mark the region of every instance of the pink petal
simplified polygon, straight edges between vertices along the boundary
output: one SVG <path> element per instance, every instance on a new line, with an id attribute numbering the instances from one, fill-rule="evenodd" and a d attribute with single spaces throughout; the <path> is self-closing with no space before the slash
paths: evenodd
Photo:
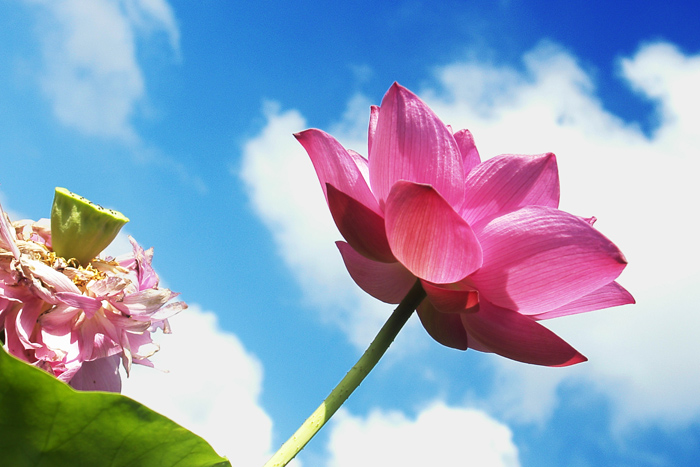
<path id="1" fill-rule="evenodd" d="M 14 302 L 4 297 L 0 296 L 0 330 L 4 327 L 5 314 L 9 314 L 9 310 L 10 310 L 14 303 Z M 4 292 L 3 291 L 1 284 L 0 287 L 0 295 Z"/>
<path id="2" fill-rule="evenodd" d="M 142 359 L 134 357 L 132 361 L 134 363 L 132 364 L 137 364 L 145 366 L 152 368 L 155 368 L 155 366 L 150 360 L 146 359 Z"/>
<path id="3" fill-rule="evenodd" d="M 0 293 L 3 297 L 3 298 L 15 303 L 25 302 L 28 300 L 35 299 L 36 297 L 28 288 L 21 285 L 16 285 L 18 286 L 4 284 L 0 281 Z M 0 275 L 2 275 L 2 271 L 0 271 Z"/>
<path id="4" fill-rule="evenodd" d="M 126 295 L 121 301 L 110 301 L 114 306 L 130 315 L 150 315 L 156 311 L 177 295 L 167 289 L 146 289 L 135 293 Z"/>
<path id="5" fill-rule="evenodd" d="M 184 310 L 188 308 L 188 305 L 182 301 L 171 303 L 164 306 L 150 316 L 150 321 L 163 321 L 168 319 Z"/>
<path id="6" fill-rule="evenodd" d="M 540 320 L 575 314 L 628 304 L 633 304 L 635 301 L 631 294 L 616 282 L 612 282 L 589 294 L 551 311 L 534 315 L 533 318 Z"/>
<path id="7" fill-rule="evenodd" d="M 80 353 L 79 346 L 77 340 L 77 333 L 73 332 L 72 328 L 68 327 L 61 329 L 53 329 L 50 331 L 42 326 L 40 336 L 40 341 L 44 344 L 44 348 L 35 350 L 36 357 L 43 360 L 55 360 L 58 355 L 62 355 L 62 359 L 69 360 L 75 359 Z M 63 333 L 58 333 L 59 330 L 64 331 Z"/>
<path id="8" fill-rule="evenodd" d="M 65 365 L 59 364 L 52 365 L 51 369 L 52 369 L 58 380 L 62 381 L 67 384 L 68 384 L 73 377 L 80 369 L 82 364 L 78 361 L 69 361 Z"/>
<path id="9" fill-rule="evenodd" d="M 103 358 L 92 361 L 83 362 L 80 368 L 71 379 L 69 384 L 76 390 L 89 391 L 102 391 L 119 393 L 121 390 L 121 378 L 118 371 L 120 360 L 119 354 Z"/>
<path id="10" fill-rule="evenodd" d="M 466 312 L 478 310 L 478 292 L 474 290 L 467 291 L 463 290 L 458 290 L 439 286 L 425 281 L 421 281 L 423 288 L 427 295 L 430 301 L 436 309 L 442 312 Z"/>
<path id="11" fill-rule="evenodd" d="M 424 327 L 430 336 L 442 345 L 461 350 L 465 350 L 469 347 L 468 342 L 468 337 L 462 322 L 460 314 L 456 313 L 444 313 L 436 310 L 429 300 L 424 300 L 417 308 L 417 313 Z"/>
<path id="12" fill-rule="evenodd" d="M 354 250 L 350 245 L 344 242 L 335 242 L 338 248 L 348 271 L 350 275 L 357 285 L 370 295 L 384 302 L 394 304 L 400 303 L 415 283 L 416 279 L 404 266 L 397 262 L 391 263 L 378 262 L 368 259 Z"/>
<path id="13" fill-rule="evenodd" d="M 475 338 L 493 352 L 510 359 L 532 364 L 548 366 L 567 366 L 586 361 L 586 358 L 554 333 L 530 318 L 522 315 L 517 312 L 495 306 L 484 300 L 480 300 L 480 310 L 476 313 L 464 313 L 459 315 L 470 337 Z"/>
<path id="14" fill-rule="evenodd" d="M 25 349 L 32 349 L 41 347 L 41 344 L 36 343 L 33 339 L 34 330 L 37 323 L 38 318 L 41 313 L 44 303 L 40 300 L 35 299 L 27 302 L 24 305 L 19 311 L 15 320 L 16 331 L 20 341 Z"/>
<path id="15" fill-rule="evenodd" d="M 458 281 L 479 268 L 482 263 L 482 254 L 480 245 L 472 229 L 432 186 L 400 181 L 395 184 L 387 200 L 385 211 L 385 220 L 388 242 L 395 257 L 410 271 L 419 278 L 435 283 L 449 283 Z"/>
<path id="16" fill-rule="evenodd" d="M 14 230 L 7 218 L 0 204 L 0 246 L 9 251 L 10 251 L 15 259 L 20 259 L 20 252 L 15 240 Z"/>
<path id="17" fill-rule="evenodd" d="M 133 356 L 133 358 L 146 359 L 156 353 L 160 348 L 157 344 L 153 343 L 149 332 L 145 332 L 140 334 L 132 333 L 127 333 L 130 350 Z"/>
<path id="18" fill-rule="evenodd" d="M 59 292 L 55 294 L 56 298 L 65 304 L 85 311 L 90 315 L 102 307 L 102 302 L 100 299 L 70 292 Z"/>
<path id="19" fill-rule="evenodd" d="M 470 349 L 485 353 L 493 353 L 493 351 L 483 344 L 477 340 L 474 336 L 470 336 L 465 327 L 465 332 L 467 332 L 468 344 Z M 462 323 L 463 327 L 465 325 Z M 460 318 L 461 320 L 461 315 Z"/>
<path id="20" fill-rule="evenodd" d="M 113 334 L 108 334 L 111 339 L 118 343 L 123 344 L 120 339 L 124 336 L 120 332 L 125 331 L 140 333 L 148 330 L 151 324 L 150 320 L 148 319 L 149 315 L 140 315 L 126 316 L 121 313 L 111 312 L 106 312 L 103 319 L 110 323 L 109 329 L 104 329 L 111 333 L 113 330 Z"/>
<path id="21" fill-rule="evenodd" d="M 557 164 L 553 153 L 534 156 L 508 155 L 497 156 L 478 165 L 467 177 L 465 201 L 460 214 L 470 223 L 528 205 L 539 205 L 557 208 L 559 201 L 559 184 Z"/>
<path id="22" fill-rule="evenodd" d="M 463 159 L 465 178 L 472 169 L 481 163 L 480 157 L 470 130 L 464 129 L 457 132 L 453 135 L 458 146 Z"/>
<path id="23" fill-rule="evenodd" d="M 619 249 L 608 239 L 580 218 L 559 210 L 542 206 L 529 206 L 485 222 L 474 224 L 474 230 L 483 249 L 483 266 L 469 278 L 482 297 L 497 305 L 529 314 L 541 313 L 553 310 L 588 294 L 613 281 L 628 264 Z"/>
<path id="24" fill-rule="evenodd" d="M 38 321 L 43 331 L 57 335 L 64 335 L 70 333 L 74 326 L 78 317 L 84 313 L 79 309 L 62 304 L 55 307 L 50 312 L 42 314 L 39 318 Z"/>
<path id="25" fill-rule="evenodd" d="M 368 158 L 370 158 L 372 149 L 373 142 L 376 131 L 377 123 L 379 116 L 380 107 L 373 104 L 370 108 L 370 116 L 368 130 Z"/>
<path id="26" fill-rule="evenodd" d="M 369 171 L 368 160 L 360 154 L 355 151 L 348 149 L 347 152 L 352 158 L 354 163 L 355 163 L 368 187 L 369 185 Z"/>
<path id="27" fill-rule="evenodd" d="M 77 294 L 81 293 L 75 284 L 65 275 L 51 267 L 37 260 L 27 259 L 22 258 L 22 265 L 25 270 L 25 277 L 29 277 L 33 276 L 40 279 L 43 284 L 49 286 L 50 290 L 46 290 L 36 284 L 35 291 L 46 294 L 48 294 L 41 298 L 50 303 L 55 304 L 56 300 L 52 293 L 57 292 L 69 292 Z"/>
<path id="28" fill-rule="evenodd" d="M 371 188 L 381 205 L 387 198 L 394 183 L 401 180 L 430 184 L 457 210 L 461 205 L 464 195 L 464 171 L 462 157 L 458 146 L 451 132 L 439 119 L 426 104 L 408 90 L 395 83 L 384 96 L 380 109 L 378 120 L 369 159 Z"/>
<path id="29" fill-rule="evenodd" d="M 78 357 L 81 361 L 93 360 L 117 354 L 122 351 L 119 343 L 121 339 L 120 333 L 113 324 L 99 314 L 95 314 L 93 318 L 83 321 L 77 330 L 80 353 Z"/>
<path id="30" fill-rule="evenodd" d="M 150 289 L 148 288 L 158 287 L 159 279 L 155 271 L 151 265 L 153 254 L 153 249 L 151 248 L 145 251 L 136 241 L 133 237 L 129 236 L 129 240 L 132 245 L 134 257 L 136 263 L 139 286 L 139 290 Z"/>
<path id="31" fill-rule="evenodd" d="M 330 184 L 340 191 L 348 195 L 375 212 L 380 213 L 379 206 L 364 178 L 353 157 L 338 141 L 323 131 L 315 129 L 309 129 L 294 135 L 298 141 L 303 145 L 310 157 L 327 200 L 328 198 L 326 184 Z"/>
<path id="32" fill-rule="evenodd" d="M 18 314 L 23 307 L 19 304 L 9 309 L 5 314 L 5 326 L 4 330 L 5 334 L 5 350 L 12 355 L 25 361 L 30 362 L 35 362 L 36 360 L 33 350 L 28 350 L 25 345 L 18 332 L 20 328 L 18 325 Z"/>
<path id="33" fill-rule="evenodd" d="M 370 259 L 383 262 L 396 262 L 387 240 L 383 217 L 331 185 L 327 183 L 326 187 L 329 207 L 334 220 L 341 234 L 356 251 Z"/>
<path id="34" fill-rule="evenodd" d="M 132 285 L 132 281 L 123 276 L 109 276 L 104 279 L 89 283 L 87 287 L 90 292 L 97 297 L 101 297 L 101 299 L 110 298 L 121 294 L 127 286 Z"/>
<path id="35" fill-rule="evenodd" d="M 149 332 L 156 332 L 160 328 L 164 334 L 171 334 L 172 332 L 169 323 L 168 319 L 164 319 L 162 320 L 152 320 L 149 329 L 148 327 Z"/>

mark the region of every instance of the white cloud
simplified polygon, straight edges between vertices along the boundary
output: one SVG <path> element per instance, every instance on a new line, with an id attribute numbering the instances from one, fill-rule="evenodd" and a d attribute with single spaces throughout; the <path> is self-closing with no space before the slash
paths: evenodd
<path id="1" fill-rule="evenodd" d="M 164 31 L 168 36 L 171 47 L 179 53 L 179 33 L 172 10 L 166 0 L 132 0 L 116 2 L 107 0 L 96 0 L 88 2 L 73 0 L 57 1 L 27 0 L 38 8 L 41 20 L 37 30 L 41 37 L 45 68 L 41 81 L 42 89 L 51 102 L 55 115 L 61 123 L 88 135 L 117 138 L 129 142 L 138 142 L 138 137 L 132 126 L 131 119 L 145 96 L 145 83 L 136 55 L 136 36 L 139 31 Z"/>
<path id="2" fill-rule="evenodd" d="M 170 46 L 174 52 L 179 53 L 180 47 L 180 33 L 174 13 L 167 0 L 122 0 L 122 5 L 130 20 L 136 27 L 149 33 L 156 33 L 161 31 L 167 34 Z"/>
<path id="3" fill-rule="evenodd" d="M 162 348 L 152 359 L 158 369 L 154 369 L 135 365 L 129 379 L 124 378 L 123 393 L 165 415 L 206 439 L 219 454 L 227 456 L 233 465 L 262 465 L 270 455 L 272 431 L 272 423 L 259 401 L 262 385 L 263 369 L 258 359 L 247 351 L 236 336 L 220 329 L 215 313 L 203 311 L 196 305 L 190 304 L 189 308 L 171 319 L 173 333 L 169 335 L 155 334 L 154 339 Z"/>
<path id="4" fill-rule="evenodd" d="M 414 420 L 397 411 L 389 412 L 374 410 L 366 417 L 355 416 L 344 410 L 339 411 L 333 419 L 328 447 L 329 455 L 328 467 L 364 466 L 368 467 L 398 465 L 405 467 L 460 465 L 492 467 L 519 467 L 518 451 L 513 442 L 511 429 L 478 410 L 447 406 L 440 402 L 436 402 L 418 413 Z"/>
<path id="5" fill-rule="evenodd" d="M 700 56 L 686 56 L 673 45 L 666 43 L 654 43 L 643 47 L 634 58 L 621 60 L 622 72 L 630 81 L 633 88 L 641 94 L 656 101 L 659 105 L 664 124 L 657 134 L 657 139 L 663 140 L 676 132 L 680 132 L 691 141 L 697 142 L 700 136 L 696 130 L 700 97 L 697 92 L 697 81 L 700 77 Z"/>
<path id="6" fill-rule="evenodd" d="M 76 0 L 53 1 L 39 0 L 25 0 L 35 7 L 38 19 L 37 31 L 42 44 L 43 68 L 40 79 L 41 89 L 48 99 L 59 122 L 85 135 L 116 139 L 129 145 L 134 163 L 151 164 L 171 173 L 184 184 L 201 194 L 208 193 L 208 187 L 200 177 L 158 148 L 141 139 L 134 125 L 134 118 L 149 111 L 144 74 L 138 60 L 137 48 L 150 44 L 163 48 L 152 36 L 165 35 L 169 49 L 179 58 L 180 50 L 180 33 L 173 10 L 166 0 L 98 0 L 87 2 Z"/>
<path id="7" fill-rule="evenodd" d="M 518 421 L 545 421 L 558 404 L 557 393 L 562 384 L 583 384 L 587 391 L 608 397 L 616 426 L 624 428 L 640 423 L 658 423 L 670 427 L 700 420 L 700 367 L 694 363 L 700 347 L 695 331 L 700 327 L 700 267 L 700 250 L 693 204 L 700 198 L 700 186 L 695 179 L 700 167 L 697 149 L 700 145 L 700 105 L 697 84 L 700 80 L 700 56 L 687 56 L 668 43 L 644 44 L 634 56 L 619 60 L 622 79 L 635 91 L 657 103 L 659 126 L 648 137 L 635 122 L 626 122 L 607 111 L 596 94 L 595 82 L 571 54 L 550 43 L 544 43 L 523 57 L 523 67 L 496 66 L 476 61 L 465 61 L 436 69 L 437 86 L 416 90 L 449 125 L 471 128 L 483 159 L 502 153 L 539 153 L 553 150 L 558 156 L 562 187 L 562 210 L 600 219 L 596 226 L 622 248 L 630 263 L 620 280 L 637 297 L 637 305 L 551 321 L 551 327 L 588 356 L 591 362 L 568 369 L 537 368 L 493 357 L 497 375 L 491 405 Z M 333 226 L 309 160 L 290 134 L 306 127 L 299 112 L 267 108 L 268 125 L 245 146 L 242 176 L 249 187 L 253 205 L 274 235 L 282 255 L 310 297 L 325 308 L 337 303 L 334 319 L 359 346 L 387 313 L 359 296 L 345 273 L 331 242 L 340 237 Z M 335 129 L 339 140 L 366 155 L 357 130 L 367 124 L 367 111 L 361 116 L 356 110 L 363 96 L 355 96 Z"/>

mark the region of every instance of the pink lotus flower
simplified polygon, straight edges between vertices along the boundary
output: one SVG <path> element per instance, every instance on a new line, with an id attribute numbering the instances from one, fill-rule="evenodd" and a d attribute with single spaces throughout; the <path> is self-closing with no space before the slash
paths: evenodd
<path id="1" fill-rule="evenodd" d="M 453 132 L 415 94 L 395 83 L 384 96 L 381 107 L 371 107 L 368 141 L 368 159 L 345 148 L 329 134 L 313 128 L 295 135 L 311 158 L 336 226 L 347 242 L 336 243 L 351 276 L 364 291 L 387 303 L 399 303 L 418 278 L 428 296 L 416 310 L 428 333 L 439 342 L 453 348 L 493 352 L 518 361 L 547 366 L 566 366 L 587 360 L 583 355 L 537 321 L 635 302 L 629 293 L 615 281 L 627 263 L 619 249 L 592 226 L 594 219 L 586 219 L 558 210 L 559 196 L 558 171 L 554 154 L 526 155 L 500 155 L 482 163 L 469 130 Z"/>
<path id="2" fill-rule="evenodd" d="M 168 318 L 187 307 L 184 302 L 169 303 L 177 294 L 158 286 L 158 277 L 151 266 L 152 250 L 145 251 L 130 237 L 133 253 L 116 258 L 94 258 L 83 266 L 59 256 L 52 250 L 51 231 L 47 218 L 38 222 L 20 221 L 10 224 L 0 206 L 0 331 L 4 330 L 4 348 L 13 355 L 43 369 L 77 389 L 120 392 L 121 388 L 119 369 L 120 362 L 129 374 L 132 363 L 154 366 L 148 359 L 160 348 L 151 340 L 151 333 L 157 329 L 169 332 Z"/>

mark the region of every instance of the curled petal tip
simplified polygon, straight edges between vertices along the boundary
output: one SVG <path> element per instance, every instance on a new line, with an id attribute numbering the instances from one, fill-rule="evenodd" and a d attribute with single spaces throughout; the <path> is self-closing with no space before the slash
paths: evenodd
<path id="1" fill-rule="evenodd" d="M 306 129 L 308 130 L 305 130 L 293 133 L 293 136 L 298 140 L 299 140 L 303 139 L 308 132 L 313 131 L 310 129 Z"/>
<path id="2" fill-rule="evenodd" d="M 552 365 L 550 366 L 554 367 L 563 367 L 570 366 L 588 361 L 587 357 L 577 352 L 577 354 L 575 355 L 565 363 Z"/>
<path id="3" fill-rule="evenodd" d="M 344 193 L 363 205 L 376 212 L 380 211 L 377 201 L 366 182 L 362 172 L 366 163 L 361 157 L 353 157 L 352 153 L 347 150 L 332 136 L 318 129 L 309 129 L 295 135 L 300 143 L 306 150 L 316 171 L 318 177 L 327 200 L 326 184 L 330 183 L 338 190 Z"/>
<path id="4" fill-rule="evenodd" d="M 461 313 L 462 322 L 468 334 L 493 352 L 510 359 L 526 363 L 544 366 L 567 366 L 586 361 L 584 356 L 552 331 L 539 324 L 534 320 L 517 312 L 496 306 L 485 300 L 481 300 L 479 313 Z"/>
<path id="5" fill-rule="evenodd" d="M 618 260 L 620 263 L 621 264 L 628 264 L 628 262 L 626 258 L 622 252 L 618 250 L 619 251 Z"/>

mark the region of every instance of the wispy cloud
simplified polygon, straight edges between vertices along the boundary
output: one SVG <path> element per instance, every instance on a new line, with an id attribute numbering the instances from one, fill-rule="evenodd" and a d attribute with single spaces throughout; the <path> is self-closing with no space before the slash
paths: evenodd
<path id="1" fill-rule="evenodd" d="M 128 17 L 132 25 L 137 29 L 146 33 L 151 34 L 166 33 L 172 51 L 179 55 L 180 51 L 180 33 L 177 21 L 172 8 L 169 4 L 167 0 L 122 0 L 122 6 Z"/>
<path id="2" fill-rule="evenodd" d="M 142 71 L 137 61 L 137 36 L 140 31 L 161 31 L 166 33 L 175 52 L 179 53 L 179 32 L 170 6 L 163 0 L 134 0 L 117 2 L 104 0 L 85 2 L 76 0 L 56 1 L 27 0 L 38 12 L 39 22 L 37 30 L 42 43 L 44 66 L 41 78 L 41 88 L 51 103 L 55 115 L 61 123 L 87 135 L 116 138 L 133 143 L 139 140 L 131 121 L 144 97 L 146 88 Z"/>
<path id="3" fill-rule="evenodd" d="M 159 166 L 200 194 L 206 193 L 208 188 L 202 179 L 148 141 L 143 140 L 135 123 L 138 117 L 148 114 L 148 86 L 144 76 L 143 65 L 138 59 L 138 50 L 147 43 L 180 60 L 180 33 L 173 9 L 166 0 L 97 0 L 86 2 L 75 0 L 54 1 L 38 0 L 25 0 L 37 16 L 37 32 L 42 48 L 42 69 L 38 80 L 43 93 L 48 100 L 56 118 L 62 125 L 85 136 L 107 139 L 123 143 L 130 151 L 134 163 Z M 159 42 L 161 36 L 167 40 Z"/>
<path id="4" fill-rule="evenodd" d="M 694 181 L 700 165 L 696 149 L 700 144 L 696 129 L 700 119 L 700 104 L 695 83 L 700 82 L 700 57 L 685 55 L 669 43 L 644 44 L 636 54 L 619 60 L 620 74 L 632 89 L 657 103 L 659 126 L 648 136 L 636 122 L 628 122 L 608 112 L 596 94 L 595 81 L 572 54 L 551 43 L 544 43 L 524 56 L 518 66 L 497 66 L 472 59 L 435 69 L 436 85 L 417 90 L 447 124 L 472 130 L 483 159 L 503 153 L 540 153 L 553 150 L 558 156 L 562 185 L 562 209 L 584 216 L 598 216 L 597 226 L 623 249 L 631 264 L 620 279 L 636 296 L 638 305 L 551 321 L 549 325 L 588 356 L 591 362 L 571 369 L 541 369 L 486 355 L 497 371 L 491 406 L 517 421 L 545 421 L 557 404 L 557 392 L 563 383 L 582 382 L 610 400 L 616 426 L 631 426 L 636 423 L 684 424 L 700 420 L 700 368 L 692 362 L 700 349 L 695 330 L 700 326 L 700 293 L 695 285 L 700 281 L 700 246 L 696 240 L 695 218 L 688 211 L 688 203 L 700 198 L 700 186 Z M 268 125 L 244 147 L 242 177 L 248 186 L 254 208 L 273 233 L 281 254 L 307 293 L 329 317 L 327 309 L 337 310 L 331 317 L 361 347 L 388 311 L 355 293 L 331 241 L 341 238 L 331 221 L 311 165 L 302 149 L 289 135 L 306 127 L 302 114 L 267 107 Z M 354 96 L 336 128 L 340 141 L 366 155 L 366 141 L 359 141 L 357 129 L 366 125 L 367 115 L 355 111 L 363 96 Z"/>

